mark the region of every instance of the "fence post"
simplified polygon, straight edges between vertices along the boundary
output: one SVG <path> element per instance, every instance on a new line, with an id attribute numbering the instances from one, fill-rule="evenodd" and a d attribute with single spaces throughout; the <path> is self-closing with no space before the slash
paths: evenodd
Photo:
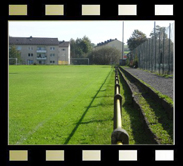
<path id="1" fill-rule="evenodd" d="M 147 52 L 146 50 L 147 54 L 147 61 L 148 59 L 147 66 L 147 70 L 149 70 L 149 65 L 150 67 L 149 62 L 150 62 L 149 57 L 149 38 L 147 41 L 147 50 L 146 48 Z"/>
<path id="2" fill-rule="evenodd" d="M 148 40 L 147 38 L 146 45 L 146 52 L 147 64 L 146 62 L 147 66 L 147 71 L 148 69 L 149 64 L 148 57 L 149 59 L 148 52 L 149 54 L 148 49 Z"/>
<path id="3" fill-rule="evenodd" d="M 160 73 L 160 68 L 161 62 L 161 58 L 160 45 L 160 40 L 161 42 L 160 37 L 160 31 L 159 34 L 159 75 Z"/>
<path id="4" fill-rule="evenodd" d="M 155 69 L 154 67 L 156 73 L 156 22 L 154 22 L 154 37 L 155 43 L 154 41 L 155 47 L 155 59 L 154 57 L 155 61 Z"/>
<path id="5" fill-rule="evenodd" d="M 142 45 L 144 52 L 143 50 L 144 54 L 144 70 L 146 70 L 146 58 L 145 45 L 145 41 Z"/>
<path id="6" fill-rule="evenodd" d="M 174 50 L 175 46 L 174 41 L 175 43 L 174 30 L 174 23 L 172 23 L 171 26 L 171 38 L 173 36 L 172 41 L 172 45 L 171 49 L 172 47 L 170 59 L 171 59 L 171 68 L 170 69 L 173 75 L 173 70 L 174 66 L 173 68 L 174 62 L 174 56 L 175 58 L 174 52 L 175 54 Z M 172 35 L 172 33 L 173 33 L 173 34 Z"/>
<path id="7" fill-rule="evenodd" d="M 165 32 L 165 28 L 163 28 L 163 52 L 162 57 L 163 55 L 162 60 L 163 65 L 162 74 L 164 74 L 164 40 L 165 36 L 164 38 Z"/>
<path id="8" fill-rule="evenodd" d="M 169 50 L 168 63 L 168 74 L 170 74 L 170 41 L 171 27 L 171 22 L 169 25 Z"/>
<path id="9" fill-rule="evenodd" d="M 149 51 L 149 71 L 151 67 L 151 54 L 150 45 L 150 41 L 151 39 L 149 37 L 149 43 L 148 47 Z"/>

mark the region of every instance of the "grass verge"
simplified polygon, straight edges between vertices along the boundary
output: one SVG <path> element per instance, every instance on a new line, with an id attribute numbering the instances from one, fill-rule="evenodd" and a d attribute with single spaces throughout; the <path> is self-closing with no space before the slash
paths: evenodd
<path id="1" fill-rule="evenodd" d="M 149 124 L 149 126 L 154 134 L 158 137 L 161 144 L 173 144 L 173 121 L 169 119 L 166 113 L 163 108 L 159 105 L 147 94 L 139 84 L 136 84 L 137 88 L 140 89 L 138 92 L 133 91 L 135 92 L 132 93 L 138 97 L 138 101 L 146 117 Z M 124 73 L 124 77 L 126 78 L 128 82 L 131 82 L 129 77 Z"/>
<path id="2" fill-rule="evenodd" d="M 120 85 L 121 89 L 120 93 L 122 96 L 122 128 L 124 128 L 127 132 L 129 135 L 129 144 L 133 145 L 136 144 L 152 144 L 151 139 L 146 133 L 143 122 L 139 113 L 133 106 L 132 101 L 132 96 L 130 91 L 128 87 L 122 77 L 120 75 Z"/>

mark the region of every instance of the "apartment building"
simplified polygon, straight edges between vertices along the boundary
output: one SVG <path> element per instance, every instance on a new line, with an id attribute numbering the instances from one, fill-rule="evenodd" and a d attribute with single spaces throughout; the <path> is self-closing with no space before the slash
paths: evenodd
<path id="1" fill-rule="evenodd" d="M 70 43 L 68 42 L 63 41 L 61 42 L 58 41 L 58 38 L 45 38 L 35 37 L 29 36 L 31 37 L 9 37 L 9 47 L 14 46 L 12 45 L 16 46 L 17 50 L 20 51 L 22 62 L 23 60 L 23 64 L 25 64 L 29 65 L 34 63 L 39 64 L 70 64 Z M 64 60 L 63 58 L 64 56 Z"/>
<path id="2" fill-rule="evenodd" d="M 58 53 L 58 64 L 70 64 L 70 42 L 65 42 L 64 40 L 59 42 Z"/>

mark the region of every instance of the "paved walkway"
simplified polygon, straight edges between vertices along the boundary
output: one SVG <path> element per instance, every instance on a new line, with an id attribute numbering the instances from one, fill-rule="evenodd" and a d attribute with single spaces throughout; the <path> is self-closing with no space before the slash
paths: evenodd
<path id="1" fill-rule="evenodd" d="M 159 91 L 163 94 L 168 96 L 173 99 L 173 78 L 167 78 L 159 76 L 155 74 L 150 73 L 139 69 L 130 68 L 124 67 L 124 69 L 128 71 L 132 74 L 138 78 L 142 80 L 154 88 L 158 91 Z"/>

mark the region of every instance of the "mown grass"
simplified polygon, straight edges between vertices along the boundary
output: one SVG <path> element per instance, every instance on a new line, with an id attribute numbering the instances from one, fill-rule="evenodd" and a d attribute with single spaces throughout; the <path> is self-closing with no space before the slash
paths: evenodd
<path id="1" fill-rule="evenodd" d="M 111 144 L 111 135 L 113 128 L 113 106 L 114 84 L 114 78 L 112 72 L 111 66 L 41 66 L 38 65 L 34 66 L 9 66 L 9 144 L 55 144 Z"/>
<path id="2" fill-rule="evenodd" d="M 155 104 L 154 100 L 148 97 L 142 97 L 140 93 L 139 102 L 147 119 L 149 123 L 149 125 L 152 131 L 158 138 L 161 144 L 173 144 L 173 121 L 169 119 L 165 111 L 162 107 L 157 104 Z"/>

